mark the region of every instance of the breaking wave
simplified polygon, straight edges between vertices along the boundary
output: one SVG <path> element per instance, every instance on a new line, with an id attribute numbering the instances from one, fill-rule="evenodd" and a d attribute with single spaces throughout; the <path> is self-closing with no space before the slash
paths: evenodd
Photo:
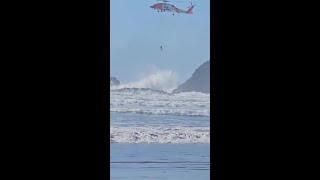
<path id="1" fill-rule="evenodd" d="M 120 88 L 114 89 L 116 88 L 112 89 L 109 91 L 114 92 L 131 92 L 138 93 L 139 91 L 144 92 L 151 92 L 155 93 L 164 94 L 170 95 L 172 94 L 164 91 L 151 89 L 149 88 Z"/>
<path id="2" fill-rule="evenodd" d="M 202 127 L 184 127 L 166 128 L 144 127 L 111 127 L 110 132 L 110 143 L 176 143 L 174 144 L 181 143 L 210 143 L 210 129 Z"/>
<path id="3" fill-rule="evenodd" d="M 116 89 L 133 88 L 145 88 L 163 91 L 168 92 L 170 92 L 178 86 L 178 80 L 177 75 L 174 71 L 168 70 L 155 70 L 155 71 L 146 76 L 138 81 L 125 84 L 116 87 L 112 87 L 112 89 Z"/>
<path id="4" fill-rule="evenodd" d="M 176 94 L 170 94 L 164 91 L 148 89 L 149 88 L 122 88 L 124 89 L 110 90 L 110 112 L 129 113 L 147 114 L 166 115 L 191 116 L 210 116 L 210 94 L 201 93 L 197 92 L 188 92 Z"/>
<path id="5" fill-rule="evenodd" d="M 111 114 L 110 125 L 110 143 L 198 143 L 210 143 L 210 94 L 195 92 L 184 92 L 176 94 L 169 93 L 177 87 L 177 79 L 175 73 L 171 71 L 157 71 L 139 81 L 110 88 L 110 110 Z"/>

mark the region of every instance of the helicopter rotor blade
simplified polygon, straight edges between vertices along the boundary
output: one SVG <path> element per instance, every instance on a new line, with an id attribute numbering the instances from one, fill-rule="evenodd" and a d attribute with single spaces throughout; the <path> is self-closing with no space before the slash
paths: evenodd
<path id="1" fill-rule="evenodd" d="M 172 1 L 162 0 L 158 0 L 156 1 L 169 2 L 177 2 L 182 3 L 180 2 L 186 3 L 186 1 Z"/>

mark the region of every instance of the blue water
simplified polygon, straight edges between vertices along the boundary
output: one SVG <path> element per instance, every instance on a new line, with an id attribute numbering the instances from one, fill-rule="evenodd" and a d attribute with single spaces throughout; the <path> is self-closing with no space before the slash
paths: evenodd
<path id="1" fill-rule="evenodd" d="M 142 114 L 120 113 L 111 113 L 111 135 L 116 143 L 110 143 L 111 175 L 111 180 L 123 179 L 124 180 L 145 180 L 156 179 L 177 180 L 181 179 L 186 180 L 206 180 L 210 179 L 210 143 L 201 143 L 209 140 L 211 137 L 203 136 L 199 136 L 202 132 L 208 133 L 209 129 L 209 117 L 199 117 L 183 116 Z M 185 136 L 178 136 L 184 133 Z M 198 136 L 199 138 L 189 138 Z M 115 133 L 116 129 L 118 133 Z"/>
<path id="2" fill-rule="evenodd" d="M 210 144 L 120 144 L 112 143 L 111 145 L 110 153 L 111 180 L 148 180 L 152 179 L 173 180 L 210 180 Z"/>
<path id="3" fill-rule="evenodd" d="M 110 138 L 111 180 L 154 180 L 158 179 L 173 180 L 210 180 L 210 95 L 201 93 L 182 93 L 174 95 L 152 91 L 138 90 L 130 89 L 124 91 L 118 90 L 110 91 L 110 110 L 111 114 L 110 121 Z"/>

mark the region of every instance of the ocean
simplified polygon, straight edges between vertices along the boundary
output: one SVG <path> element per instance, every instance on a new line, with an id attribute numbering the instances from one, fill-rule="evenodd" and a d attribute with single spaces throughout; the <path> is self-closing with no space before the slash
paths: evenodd
<path id="1" fill-rule="evenodd" d="M 176 180 L 180 179 L 187 180 L 206 180 L 210 179 L 210 94 L 191 92 L 172 95 L 163 91 L 157 91 L 149 89 L 138 88 L 110 89 L 110 111 L 111 115 L 110 122 L 110 155 L 111 167 L 110 171 L 112 180 L 120 179 L 135 180 L 159 179 Z"/>

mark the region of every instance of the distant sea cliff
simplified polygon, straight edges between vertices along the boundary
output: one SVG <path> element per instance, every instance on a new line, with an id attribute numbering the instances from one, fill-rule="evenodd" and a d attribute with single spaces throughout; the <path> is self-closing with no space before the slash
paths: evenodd
<path id="1" fill-rule="evenodd" d="M 120 85 L 120 81 L 116 78 L 114 77 L 110 77 L 110 86 L 116 86 Z"/>
<path id="2" fill-rule="evenodd" d="M 195 92 L 210 93 L 210 60 L 201 65 L 200 67 L 196 69 L 192 76 L 185 82 L 172 91 L 172 94 L 174 94 L 182 92 Z"/>

